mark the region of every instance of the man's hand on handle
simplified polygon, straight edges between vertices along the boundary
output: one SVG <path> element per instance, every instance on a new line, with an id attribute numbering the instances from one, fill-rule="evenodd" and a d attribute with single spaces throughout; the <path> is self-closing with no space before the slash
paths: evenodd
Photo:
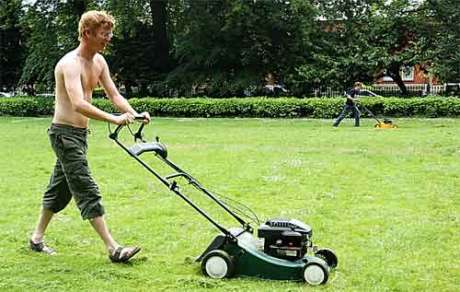
<path id="1" fill-rule="evenodd" d="M 116 124 L 117 125 L 127 125 L 132 123 L 136 120 L 140 121 L 145 124 L 148 124 L 151 120 L 151 118 L 148 112 L 142 112 L 144 113 L 134 115 L 134 114 L 127 112 L 126 113 L 119 115 L 115 115 L 112 121 L 112 123 Z"/>
<path id="2" fill-rule="evenodd" d="M 117 125 L 127 125 L 131 123 L 133 123 L 135 118 L 133 114 L 127 112 L 123 114 L 114 116 L 114 118 L 113 123 Z"/>
<path id="3" fill-rule="evenodd" d="M 149 113 L 147 112 L 142 112 L 142 113 L 136 116 L 135 118 L 138 119 L 142 119 L 142 123 L 147 124 L 151 121 L 151 118 Z"/>

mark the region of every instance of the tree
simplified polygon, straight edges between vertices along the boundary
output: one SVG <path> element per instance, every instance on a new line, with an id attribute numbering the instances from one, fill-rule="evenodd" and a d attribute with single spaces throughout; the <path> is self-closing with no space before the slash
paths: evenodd
<path id="1" fill-rule="evenodd" d="M 430 24 L 430 30 L 425 37 L 431 46 L 427 53 L 427 59 L 431 63 L 434 74 L 446 82 L 460 82 L 460 21 L 460 2 L 455 0 L 429 0 L 424 4 L 427 11 L 425 21 Z"/>
<path id="2" fill-rule="evenodd" d="M 27 42 L 27 57 L 25 61 L 25 65 L 22 71 L 21 83 L 30 85 L 37 84 L 48 90 L 51 90 L 54 80 L 54 66 L 61 57 L 70 50 L 78 45 L 78 22 L 81 15 L 87 8 L 88 1 L 84 0 L 70 0 L 65 2 L 58 0 L 37 0 L 33 5 L 29 6 L 26 15 L 25 22 L 30 32 Z"/>
<path id="3" fill-rule="evenodd" d="M 20 77 L 22 65 L 24 61 L 24 30 L 21 23 L 22 13 L 23 12 L 21 2 L 20 0 L 10 0 L 12 1 L 1 0 L 0 5 L 0 85 L 0 89 L 10 90 L 14 91 L 18 83 Z"/>
<path id="4" fill-rule="evenodd" d="M 316 80 L 316 84 L 327 84 L 334 88 L 349 86 L 356 80 L 372 82 L 386 74 L 391 77 L 400 88 L 403 95 L 407 95 L 407 89 L 400 75 L 401 69 L 406 66 L 412 66 L 424 60 L 424 52 L 430 47 L 423 42 L 425 35 L 425 23 L 422 9 L 409 0 L 395 0 L 391 1 L 377 0 L 366 1 L 362 0 L 336 0 L 334 1 L 318 1 L 317 4 L 322 16 L 318 21 L 322 23 L 322 33 L 318 34 L 317 47 L 310 62 L 300 67 L 299 71 L 308 81 Z"/>
<path id="5" fill-rule="evenodd" d="M 204 84 L 208 94 L 219 96 L 242 95 L 244 89 L 251 85 L 260 85 L 265 74 L 271 72 L 285 79 L 295 75 L 294 66 L 303 60 L 309 51 L 309 35 L 313 21 L 313 9 L 307 1 L 240 1 L 220 0 L 218 1 L 184 1 L 184 14 L 182 30 L 177 33 L 175 47 L 176 57 L 179 63 L 177 68 L 169 75 L 169 79 L 175 86 L 182 85 L 182 89 L 186 90 L 197 84 Z"/>
<path id="6" fill-rule="evenodd" d="M 170 38 L 169 32 L 170 3 L 166 0 L 134 0 L 122 1 L 112 0 L 105 3 L 105 7 L 112 12 L 115 17 L 117 23 L 113 40 L 107 58 L 116 81 L 124 86 L 128 97 L 133 95 L 133 89 L 138 88 L 137 96 L 145 96 L 153 94 L 165 94 L 156 85 L 162 81 L 164 77 L 171 69 L 174 63 L 170 56 Z"/>
<path id="7" fill-rule="evenodd" d="M 300 75 L 304 80 L 306 86 L 312 89 L 316 88 L 327 87 L 343 89 L 357 80 L 366 81 L 371 81 L 373 78 L 373 67 L 370 63 L 368 54 L 369 44 L 367 40 L 367 29 L 369 26 L 372 8 L 377 1 L 358 0 L 354 1 L 346 0 L 336 0 L 334 1 L 314 1 L 318 11 L 318 16 L 315 20 L 317 24 L 314 38 L 315 44 L 309 58 L 297 68 Z"/>
<path id="8" fill-rule="evenodd" d="M 155 58 L 153 61 L 153 67 L 163 73 L 168 72 L 171 66 L 170 51 L 170 43 L 168 37 L 167 29 L 168 15 L 167 10 L 168 0 L 150 0 L 149 3 L 152 21 L 153 30 L 153 34 L 154 50 L 153 54 Z"/>
<path id="9" fill-rule="evenodd" d="M 37 0 L 22 8 L 19 0 L 0 1 L 1 67 L 0 86 L 14 87 L 20 74 L 20 83 L 51 88 L 54 81 L 53 70 L 56 63 L 63 55 L 78 45 L 77 26 L 81 14 L 88 9 L 102 8 L 111 12 L 116 17 L 116 26 L 112 43 L 104 53 L 117 83 L 123 85 L 129 97 L 137 89 L 136 95 L 189 95 L 194 87 L 202 90 L 194 94 L 217 96 L 241 96 L 256 86 L 261 87 L 267 74 L 272 73 L 285 83 L 292 95 L 304 95 L 319 87 L 345 88 L 357 80 L 371 82 L 384 74 L 391 76 L 400 87 L 403 94 L 408 93 L 400 75 L 401 68 L 419 63 L 445 81 L 457 81 L 460 77 L 460 21 L 460 3 L 456 0 L 427 0 L 423 1 L 403 0 L 333 0 L 329 1 L 311 0 L 234 1 L 230 0 L 197 1 L 189 0 Z"/>

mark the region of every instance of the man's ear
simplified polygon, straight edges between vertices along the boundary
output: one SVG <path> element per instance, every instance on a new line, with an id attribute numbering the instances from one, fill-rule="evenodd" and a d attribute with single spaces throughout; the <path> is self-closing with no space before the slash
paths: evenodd
<path id="1" fill-rule="evenodd" d="M 85 29 L 83 32 L 83 38 L 86 39 L 88 38 L 91 33 L 91 31 L 89 29 Z"/>

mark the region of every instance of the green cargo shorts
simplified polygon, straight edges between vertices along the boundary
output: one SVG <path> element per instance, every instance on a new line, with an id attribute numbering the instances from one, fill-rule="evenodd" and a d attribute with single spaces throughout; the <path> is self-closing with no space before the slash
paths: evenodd
<path id="1" fill-rule="evenodd" d="M 101 198 L 98 186 L 93 179 L 89 168 L 86 156 L 87 152 L 87 129 L 73 127 L 68 125 L 58 124 L 52 124 L 48 131 L 49 138 L 57 159 L 48 187 L 43 196 L 43 207 L 56 213 L 65 208 L 73 197 L 81 213 L 82 219 L 90 219 L 104 215 L 104 209 L 100 202 Z"/>

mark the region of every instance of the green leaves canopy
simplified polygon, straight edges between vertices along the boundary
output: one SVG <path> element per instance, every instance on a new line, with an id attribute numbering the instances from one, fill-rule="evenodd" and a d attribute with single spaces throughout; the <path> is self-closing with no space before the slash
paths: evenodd
<path id="1" fill-rule="evenodd" d="M 319 87 L 345 88 L 358 79 L 369 83 L 386 73 L 400 84 L 403 94 L 406 90 L 398 73 L 402 66 L 423 63 L 426 71 L 434 73 L 443 81 L 458 81 L 460 74 L 460 51 L 459 2 L 455 0 L 430 0 L 419 2 L 408 0 L 360 0 L 306 1 L 302 0 L 244 1 L 219 0 L 207 1 L 179 0 L 67 0 L 38 0 L 26 6 L 18 0 L 0 2 L 1 69 L 0 86 L 11 88 L 19 84 L 41 85 L 49 90 L 53 88 L 53 70 L 56 63 L 65 53 L 78 45 L 77 34 L 78 18 L 87 9 L 106 9 L 116 17 L 117 25 L 112 44 L 105 54 L 116 82 L 130 95 L 190 95 L 194 92 L 216 96 L 242 95 L 250 91 L 254 93 L 265 84 L 264 76 L 270 72 L 287 85 L 293 95 L 304 95 Z"/>

